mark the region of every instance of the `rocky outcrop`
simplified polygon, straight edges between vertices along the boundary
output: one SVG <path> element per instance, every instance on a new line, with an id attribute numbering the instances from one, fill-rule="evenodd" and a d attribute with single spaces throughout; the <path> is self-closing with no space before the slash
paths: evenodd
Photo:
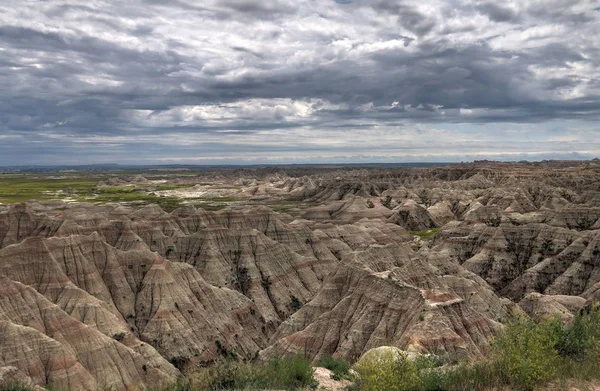
<path id="1" fill-rule="evenodd" d="M 586 299 L 578 296 L 552 295 L 545 295 L 535 292 L 527 294 L 518 304 L 534 321 L 542 321 L 557 318 L 566 323 L 572 320 L 575 314 L 584 307 L 586 303 Z"/>
<path id="2" fill-rule="evenodd" d="M 392 222 L 408 230 L 415 231 L 423 231 L 435 227 L 435 224 L 431 218 L 428 211 L 423 207 L 411 200 L 404 202 L 401 206 L 394 209 L 394 214 L 388 218 L 388 222 Z"/>
<path id="3" fill-rule="evenodd" d="M 500 324 L 483 316 L 443 281 L 447 277 L 441 270 L 420 260 L 410 260 L 410 252 L 392 245 L 356 253 L 325 281 L 322 288 L 313 299 L 281 325 L 272 339 L 273 344 L 261 352 L 262 357 L 283 353 L 300 353 L 316 360 L 324 354 L 335 354 L 354 362 L 366 350 L 379 346 L 388 345 L 421 352 L 440 353 L 455 353 L 479 356 L 488 350 L 488 339 L 500 329 Z M 497 303 L 505 316 L 506 310 L 500 300 L 487 290 Z M 481 281 L 483 285 L 478 290 L 486 290 L 485 282 Z"/>
<path id="4" fill-rule="evenodd" d="M 163 356 L 171 361 L 179 358 L 195 361 L 208 361 L 220 355 L 214 341 L 219 341 L 222 346 L 243 357 L 252 357 L 263 345 L 266 338 L 257 306 L 241 294 L 233 290 L 211 286 L 188 264 L 170 262 L 147 250 L 117 250 L 101 240 L 99 234 L 46 239 L 32 238 L 0 250 L 0 274 L 33 287 L 72 316 L 111 337 L 118 335 L 122 342 L 139 350 L 155 362 Z M 139 341 L 148 341 L 161 353 L 148 356 L 150 350 Z"/>
<path id="5" fill-rule="evenodd" d="M 103 334 L 94 328 L 84 324 L 68 314 L 32 288 L 0 276 L 0 333 L 2 366 L 14 366 L 33 380 L 38 385 L 52 384 L 64 388 L 74 387 L 92 390 L 101 387 L 114 386 L 121 389 L 132 385 L 153 383 L 158 384 L 172 379 L 179 372 L 167 362 L 159 360 L 151 363 L 134 350 Z"/>
<path id="6" fill-rule="evenodd" d="M 5 366 L 0 368 L 0 387 L 11 387 L 17 385 L 31 389 L 35 391 L 44 391 L 44 388 L 36 385 L 32 379 L 17 368 L 13 366 Z"/>
<path id="7" fill-rule="evenodd" d="M 381 204 L 377 198 L 365 198 L 352 195 L 353 196 L 347 196 L 342 200 L 329 203 L 316 207 L 307 209 L 302 216 L 304 219 L 322 222 L 330 222 L 336 224 L 350 224 L 365 218 L 370 219 L 385 219 L 390 217 L 394 213 L 389 209 Z"/>

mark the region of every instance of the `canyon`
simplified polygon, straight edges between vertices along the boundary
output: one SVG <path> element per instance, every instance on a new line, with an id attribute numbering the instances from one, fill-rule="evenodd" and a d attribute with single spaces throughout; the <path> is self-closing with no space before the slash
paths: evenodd
<path id="1" fill-rule="evenodd" d="M 409 352 L 480 359 L 488 355 L 491 340 L 513 316 L 528 316 L 537 321 L 557 317 L 567 322 L 577 313 L 600 300 L 600 160 L 582 162 L 560 161 L 500 163 L 487 161 L 430 167 L 335 167 L 319 166 L 193 169 L 174 172 L 146 171 L 133 174 L 112 172 L 67 174 L 85 177 L 91 190 L 76 188 L 31 200 L 0 204 L 0 379 L 18 379 L 39 387 L 77 390 L 142 388 L 172 381 L 194 369 L 222 359 L 259 360 L 298 353 L 315 363 L 327 354 L 355 362 L 369 349 L 391 345 Z"/>

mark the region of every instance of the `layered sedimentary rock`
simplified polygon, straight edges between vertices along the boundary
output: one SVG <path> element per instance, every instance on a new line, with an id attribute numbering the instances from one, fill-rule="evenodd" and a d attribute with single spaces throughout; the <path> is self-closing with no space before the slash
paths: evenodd
<path id="1" fill-rule="evenodd" d="M 435 224 L 431 218 L 428 210 L 411 200 L 404 202 L 404 203 L 393 210 L 394 214 L 388 218 L 388 221 L 406 228 L 407 230 L 420 231 L 435 227 Z"/>
<path id="2" fill-rule="evenodd" d="M 545 295 L 535 292 L 530 292 L 519 302 L 519 306 L 533 319 L 537 321 L 542 321 L 556 318 L 560 319 L 564 322 L 568 322 L 572 320 L 575 314 L 580 310 L 586 306 L 586 299 L 578 296 L 554 295 Z"/>
<path id="3" fill-rule="evenodd" d="M 272 340 L 274 344 L 260 354 L 264 357 L 285 353 L 300 353 L 316 360 L 324 354 L 333 353 L 354 361 L 365 351 L 371 348 L 384 345 L 396 346 L 408 350 L 441 354 L 452 353 L 478 356 L 484 354 L 488 347 L 488 339 L 502 327 L 489 317 L 493 313 L 499 319 L 506 316 L 508 309 L 480 278 L 461 270 L 452 270 L 453 274 L 418 259 L 412 259 L 410 249 L 396 245 L 388 245 L 354 253 L 345 260 L 337 271 L 328 277 L 320 291 L 312 300 L 280 326 Z M 492 311 L 477 311 L 472 303 L 478 300 L 475 296 L 491 301 L 490 306 L 497 307 Z"/>
<path id="4" fill-rule="evenodd" d="M 374 198 L 366 198 L 353 195 L 349 195 L 342 200 L 324 204 L 320 206 L 308 209 L 303 215 L 303 218 L 310 220 L 335 223 L 339 224 L 352 223 L 360 220 L 364 218 L 371 219 L 385 219 L 390 217 L 394 212 L 380 203 L 380 201 Z"/>
<path id="5" fill-rule="evenodd" d="M 43 350 L 47 344 L 64 356 L 69 368 L 59 367 L 56 374 L 44 375 L 39 362 L 3 359 L 2 365 L 14 366 L 24 374 L 38 374 L 31 379 L 38 385 L 52 384 L 85 389 L 112 386 L 119 388 L 173 380 L 182 370 L 223 357 L 252 358 L 267 345 L 268 337 L 285 318 L 309 301 L 338 260 L 327 247 L 306 225 L 287 226 L 272 211 L 264 208 L 235 212 L 210 213 L 186 207 L 169 215 L 156 206 L 133 208 L 74 205 L 67 210 L 44 210 L 27 203 L 12 208 L 1 217 L 4 248 L 0 249 L 0 274 L 8 286 L 14 283 L 32 293 L 14 307 L 50 305 L 70 322 L 109 346 L 94 348 L 96 363 L 88 359 L 82 365 L 77 357 L 90 353 L 86 344 L 91 337 L 77 333 L 69 334 L 55 344 L 53 331 L 39 326 L 37 335 L 26 334 Z M 8 336 L 19 331 L 24 321 L 7 317 L 4 329 Z M 30 345 L 17 343 L 17 347 L 7 344 L 2 346 L 10 357 L 15 349 L 29 349 Z M 120 361 L 110 361 L 113 354 L 126 357 Z M 16 288 L 5 294 L 7 298 L 16 294 Z M 111 376 L 100 376 L 101 371 L 109 371 Z M 127 369 L 119 372 L 120 365 Z"/>
<path id="6" fill-rule="evenodd" d="M 502 323 L 517 314 L 539 320 L 557 316 L 568 322 L 576 312 L 600 300 L 600 163 L 592 161 L 497 164 L 486 162 L 431 168 L 397 169 L 339 169 L 317 168 L 209 170 L 194 177 L 166 178 L 167 183 L 195 185 L 194 190 L 244 199 L 237 206 L 213 213 L 189 204 L 169 213 L 157 205 L 64 203 L 57 201 L 20 203 L 0 210 L 0 379 L 18 379 L 40 386 L 77 389 L 145 387 L 173 380 L 181 373 L 222 358 L 248 359 L 299 352 L 316 361 L 325 354 L 335 354 L 353 361 L 373 347 L 391 346 L 412 352 L 482 357 L 489 351 L 489 339 L 502 330 Z M 300 202 L 304 211 L 293 217 L 256 204 L 273 202 Z M 140 175 L 100 181 L 100 186 L 148 186 L 153 183 Z"/>
<path id="7" fill-rule="evenodd" d="M 159 356 L 147 358 L 133 349 L 103 334 L 95 328 L 84 324 L 61 309 L 31 287 L 2 277 L 0 281 L 0 337 L 2 341 L 0 348 L 3 366 L 13 366 L 28 376 L 37 384 L 51 384 L 58 387 L 86 389 L 92 390 L 107 386 L 125 387 L 129 385 L 165 382 L 177 375 L 179 371 Z"/>

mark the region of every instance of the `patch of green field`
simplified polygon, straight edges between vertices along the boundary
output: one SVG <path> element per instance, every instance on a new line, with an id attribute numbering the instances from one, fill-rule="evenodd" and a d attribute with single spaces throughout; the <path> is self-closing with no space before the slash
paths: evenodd
<path id="1" fill-rule="evenodd" d="M 7 204 L 22 202 L 33 199 L 40 200 L 46 200 L 61 199 L 83 194 L 91 194 L 93 189 L 97 183 L 97 179 L 87 178 L 66 178 L 62 179 L 44 178 L 33 178 L 25 176 L 16 176 L 8 174 L 0 174 L 0 202 Z"/>
<path id="2" fill-rule="evenodd" d="M 81 196 L 76 199 L 81 202 L 106 203 L 123 203 L 140 205 L 157 204 L 165 211 L 170 212 L 182 206 L 184 200 L 174 197 L 159 197 L 149 193 L 140 191 L 131 191 L 127 192 L 103 193 L 94 194 L 90 196 Z"/>
<path id="3" fill-rule="evenodd" d="M 234 197 L 228 196 L 224 196 L 222 197 L 199 197 L 198 200 L 201 200 L 207 202 L 223 202 L 227 203 L 230 202 L 237 202 L 241 201 L 241 199 Z"/>
<path id="4" fill-rule="evenodd" d="M 40 201 L 68 199 L 73 199 L 80 202 L 107 203 L 133 203 L 141 205 L 155 203 L 167 211 L 171 211 L 183 205 L 183 200 L 173 197 L 159 197 L 134 186 L 114 186 L 96 187 L 99 178 L 63 178 L 57 179 L 46 177 L 39 178 L 23 175 L 0 174 L 0 203 L 9 204 L 23 202 L 34 199 Z"/>
<path id="5" fill-rule="evenodd" d="M 130 185 L 131 186 L 104 186 L 98 187 L 94 189 L 94 192 L 99 193 L 108 193 L 112 194 L 123 193 L 130 193 L 135 192 L 140 190 L 140 189 L 134 186 Z"/>
<path id="6" fill-rule="evenodd" d="M 99 204 L 114 203 L 120 203 L 136 205 L 158 204 L 163 210 L 170 212 L 188 203 L 194 204 L 196 207 L 211 211 L 223 210 L 233 204 L 242 203 L 246 200 L 232 196 L 186 198 L 180 198 L 173 196 L 159 196 L 154 191 L 183 189 L 192 187 L 196 184 L 180 184 L 108 186 L 96 186 L 99 181 L 105 179 L 105 176 L 85 175 L 57 178 L 49 175 L 41 176 L 26 174 L 0 174 L 0 203 L 9 204 L 23 202 L 34 199 L 42 201 L 68 199 L 80 202 L 86 202 Z M 296 201 L 281 201 L 271 202 L 257 203 L 269 207 L 278 212 L 297 216 L 305 209 L 314 205 Z"/>
<path id="7" fill-rule="evenodd" d="M 170 184 L 165 184 L 163 185 L 159 185 L 155 187 L 156 192 L 157 191 L 176 190 L 194 187 L 197 184 L 176 184 L 168 185 Z"/>
<path id="8" fill-rule="evenodd" d="M 431 239 L 438 231 L 440 229 L 436 227 L 430 229 L 421 231 L 409 231 L 410 234 L 413 235 L 420 237 L 423 240 L 427 240 Z"/>
<path id="9" fill-rule="evenodd" d="M 226 204 L 219 204 L 205 203 L 201 203 L 199 204 L 195 204 L 196 207 L 199 208 L 203 209 L 207 211 L 216 211 L 224 209 L 228 207 L 228 205 Z"/>

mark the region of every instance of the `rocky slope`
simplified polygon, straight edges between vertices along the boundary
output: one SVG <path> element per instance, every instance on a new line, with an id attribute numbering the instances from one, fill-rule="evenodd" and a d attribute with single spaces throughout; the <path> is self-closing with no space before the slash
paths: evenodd
<path id="1" fill-rule="evenodd" d="M 538 320 L 558 316 L 567 323 L 575 312 L 600 299 L 600 163 L 593 161 L 498 164 L 486 162 L 422 169 L 368 169 L 336 170 L 317 168 L 211 171 L 194 177 L 198 184 L 213 181 L 223 184 L 223 192 L 248 200 L 236 207 L 214 212 L 188 205 L 168 213 L 156 205 L 31 202 L 12 205 L 0 213 L 0 372 L 5 379 L 17 378 L 39 386 L 79 389 L 144 387 L 174 380 L 181 373 L 224 357 L 247 359 L 299 352 L 316 361 L 327 353 L 354 361 L 371 348 L 387 345 L 414 352 L 481 357 L 487 353 L 490 339 L 503 329 L 502 323 L 517 313 Z M 297 218 L 257 204 L 258 200 L 311 203 Z M 142 175 L 120 180 L 108 178 L 101 185 L 148 182 Z"/>

